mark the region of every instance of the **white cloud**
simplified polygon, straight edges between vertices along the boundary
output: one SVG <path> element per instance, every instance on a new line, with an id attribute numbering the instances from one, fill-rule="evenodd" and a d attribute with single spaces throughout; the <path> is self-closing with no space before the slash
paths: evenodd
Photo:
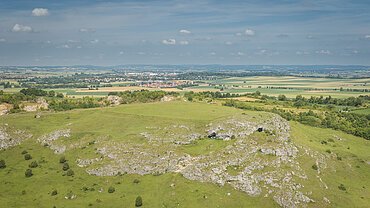
<path id="1" fill-rule="evenodd" d="M 242 36 L 242 33 L 239 32 L 234 35 L 238 36 Z"/>
<path id="2" fill-rule="evenodd" d="M 95 32 L 95 30 L 90 28 L 83 28 L 79 29 L 79 32 L 86 33 L 91 33 Z"/>
<path id="3" fill-rule="evenodd" d="M 245 35 L 248 36 L 254 36 L 255 35 L 255 31 L 251 29 L 246 29 L 245 31 Z"/>
<path id="4" fill-rule="evenodd" d="M 357 50 L 353 50 L 352 53 L 354 54 L 358 54 L 360 52 Z"/>
<path id="5" fill-rule="evenodd" d="M 306 38 L 309 39 L 316 39 L 316 37 L 311 35 L 307 35 Z"/>
<path id="6" fill-rule="evenodd" d="M 319 50 L 314 52 L 317 54 L 331 55 L 332 54 L 331 51 L 327 50 Z"/>
<path id="7" fill-rule="evenodd" d="M 242 52 L 238 52 L 237 55 L 240 56 L 244 56 L 244 53 Z"/>
<path id="8" fill-rule="evenodd" d="M 267 51 L 268 50 L 262 49 L 260 50 L 254 54 L 258 55 L 267 55 Z"/>
<path id="9" fill-rule="evenodd" d="M 234 44 L 230 41 L 226 41 L 225 44 L 227 45 L 231 45 Z"/>
<path id="10" fill-rule="evenodd" d="M 307 51 L 296 51 L 296 54 L 299 55 L 308 55 L 311 53 Z"/>
<path id="11" fill-rule="evenodd" d="M 120 50 L 119 55 L 123 55 L 124 53 L 125 52 L 121 51 Z"/>
<path id="12" fill-rule="evenodd" d="M 32 32 L 33 30 L 30 26 L 26 26 L 19 24 L 15 24 L 12 29 L 13 32 Z"/>
<path id="13" fill-rule="evenodd" d="M 72 48 L 67 44 L 63 45 L 60 47 L 63 48 L 67 49 Z"/>
<path id="14" fill-rule="evenodd" d="M 370 39 L 370 35 L 365 35 L 365 39 Z"/>
<path id="15" fill-rule="evenodd" d="M 146 55 L 146 53 L 144 52 L 138 52 L 137 55 Z"/>
<path id="16" fill-rule="evenodd" d="M 188 45 L 190 43 L 187 41 L 180 41 L 180 45 Z"/>
<path id="17" fill-rule="evenodd" d="M 0 38 L 0 42 L 6 42 L 6 39 L 2 38 Z"/>
<path id="18" fill-rule="evenodd" d="M 93 39 L 95 40 L 91 40 L 90 43 L 95 44 L 99 42 L 99 40 L 97 39 Z"/>
<path id="19" fill-rule="evenodd" d="M 166 45 L 175 45 L 176 44 L 176 40 L 174 39 L 164 39 L 166 40 L 162 40 L 162 43 Z"/>
<path id="20" fill-rule="evenodd" d="M 215 56 L 216 54 L 216 52 L 211 52 L 210 54 L 211 56 Z"/>
<path id="21" fill-rule="evenodd" d="M 191 31 L 185 29 L 181 29 L 179 32 L 183 34 L 191 34 Z"/>
<path id="22" fill-rule="evenodd" d="M 39 16 L 37 17 L 42 16 L 48 16 L 49 14 L 49 13 L 48 9 L 42 8 L 34 8 L 32 11 L 32 16 Z"/>

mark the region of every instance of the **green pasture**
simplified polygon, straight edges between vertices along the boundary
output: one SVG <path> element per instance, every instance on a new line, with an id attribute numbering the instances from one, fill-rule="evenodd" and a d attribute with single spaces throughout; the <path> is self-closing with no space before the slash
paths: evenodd
<path id="1" fill-rule="evenodd" d="M 144 207 L 279 207 L 271 197 L 252 197 L 229 186 L 218 186 L 213 184 L 187 180 L 178 174 L 169 173 L 158 176 L 150 175 L 143 176 L 135 175 L 128 175 L 105 177 L 92 176 L 87 174 L 84 169 L 77 166 L 75 160 L 81 156 L 95 154 L 94 146 L 83 149 L 77 149 L 64 153 L 75 174 L 74 176 L 63 176 L 62 166 L 59 162 L 60 155 L 54 154 L 50 149 L 39 144 L 36 139 L 40 136 L 59 129 L 71 129 L 72 136 L 64 141 L 67 143 L 79 141 L 87 143 L 103 136 L 113 141 L 131 142 L 143 144 L 149 148 L 162 148 L 152 146 L 137 135 L 141 132 L 147 131 L 147 127 L 158 126 L 163 127 L 176 124 L 194 125 L 196 129 L 201 129 L 209 122 L 244 113 L 254 119 L 267 118 L 270 114 L 263 112 L 245 111 L 238 109 L 212 104 L 184 102 L 165 102 L 160 103 L 121 105 L 116 107 L 72 110 L 65 112 L 43 112 L 37 120 L 34 113 L 24 113 L 12 114 L 1 117 L 0 126 L 8 126 L 15 129 L 21 129 L 31 133 L 33 137 L 25 141 L 20 145 L 0 152 L 0 159 L 5 159 L 7 167 L 0 170 L 0 207 L 134 207 L 135 198 L 139 195 L 143 198 Z M 320 175 L 322 179 L 327 185 L 327 190 L 320 183 L 312 167 L 315 161 L 301 150 L 299 161 L 308 177 L 301 183 L 305 185 L 304 190 L 312 191 L 312 196 L 317 202 L 309 203 L 307 207 L 367 207 L 370 203 L 370 166 L 368 162 L 370 158 L 370 142 L 358 137 L 352 136 L 335 130 L 315 128 L 291 122 L 291 141 L 301 147 L 309 148 L 315 152 L 325 154 L 328 166 Z M 174 149 L 175 152 L 183 152 L 193 155 L 200 155 L 212 151 L 220 151 L 228 145 L 232 145 L 233 141 L 226 142 L 203 139 L 192 144 Z M 24 173 L 31 161 L 39 161 L 39 167 L 33 169 L 34 176 L 26 178 Z M 21 153 L 25 149 L 32 155 L 33 159 L 26 161 Z M 63 198 L 70 192 L 78 197 L 72 200 Z M 346 186 L 347 191 L 338 190 L 338 186 L 342 183 Z M 331 201 L 330 205 L 323 203 L 323 195 Z M 117 190 L 113 193 L 106 192 L 111 185 Z M 58 191 L 58 195 L 50 196 L 53 189 Z M 322 140 L 328 141 L 326 145 L 321 144 Z M 140 183 L 132 183 L 137 178 Z M 343 160 L 338 160 L 336 156 L 340 156 Z M 330 148 L 331 153 L 325 153 Z"/>

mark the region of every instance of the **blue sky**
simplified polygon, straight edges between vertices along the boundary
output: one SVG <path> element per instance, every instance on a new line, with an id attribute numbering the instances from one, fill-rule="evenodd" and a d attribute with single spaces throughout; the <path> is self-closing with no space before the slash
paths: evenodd
<path id="1" fill-rule="evenodd" d="M 75 65 L 80 64 L 103 65 L 134 64 L 351 64 L 370 65 L 370 1 L 324 0 L 239 1 L 234 0 L 224 1 L 199 0 L 177 1 L 143 1 L 133 0 L 129 1 L 55 0 L 11 0 L 0 0 L 0 65 Z"/>

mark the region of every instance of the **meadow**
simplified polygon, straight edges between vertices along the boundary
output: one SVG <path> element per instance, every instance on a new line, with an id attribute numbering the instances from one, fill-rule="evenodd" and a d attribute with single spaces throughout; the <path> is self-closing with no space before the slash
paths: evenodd
<path id="1" fill-rule="evenodd" d="M 75 160 L 85 157 L 93 157 L 97 155 L 96 150 L 101 145 L 99 142 L 89 146 L 90 142 L 97 141 L 104 136 L 110 141 L 101 140 L 102 144 L 116 144 L 114 142 L 130 145 L 141 144 L 142 149 L 154 147 L 139 135 L 153 126 L 164 128 L 175 124 L 193 126 L 196 131 L 205 134 L 204 127 L 211 122 L 219 121 L 231 116 L 242 115 L 256 121 L 270 115 L 263 112 L 246 111 L 214 104 L 177 101 L 143 104 L 120 105 L 116 107 L 75 110 L 64 112 L 42 112 L 40 118 L 35 118 L 36 113 L 20 113 L 3 116 L 0 122 L 0 127 L 10 127 L 14 130 L 24 130 L 32 134 L 31 138 L 12 148 L 0 151 L 0 159 L 5 160 L 7 168 L 0 170 L 0 207 L 134 207 L 135 198 L 140 195 L 143 199 L 144 207 L 279 207 L 272 197 L 250 196 L 244 192 L 236 190 L 229 185 L 219 186 L 212 183 L 188 180 L 179 173 L 167 173 L 159 175 L 147 175 L 127 174 L 111 176 L 97 176 L 89 175 L 84 168 L 77 165 Z M 336 130 L 314 128 L 291 121 L 291 140 L 301 151 L 298 157 L 298 161 L 308 178 L 299 182 L 303 184 L 307 193 L 312 192 L 311 197 L 316 201 L 308 203 L 308 207 L 365 207 L 370 204 L 370 164 L 369 141 Z M 46 146 L 41 145 L 36 139 L 57 129 L 71 129 L 71 137 L 57 141 L 68 145 L 78 143 L 82 145 L 77 148 L 69 148 L 64 154 L 71 168 L 75 172 L 74 176 L 63 176 L 62 166 L 59 162 L 60 155 L 56 154 Z M 233 144 L 233 141 L 225 141 L 205 139 L 173 149 L 175 153 L 184 153 L 192 155 L 204 155 L 221 151 L 228 146 Z M 309 157 L 307 151 L 324 157 L 327 165 L 319 175 L 312 167 L 315 162 L 315 157 Z M 27 178 L 24 173 L 31 161 L 38 161 L 39 167 L 33 169 L 34 176 Z M 25 150 L 32 155 L 33 160 L 24 160 L 24 155 L 20 154 Z M 263 133 L 255 139 L 268 143 Z M 70 193 L 76 195 L 76 199 L 64 199 Z M 159 152 L 167 150 L 161 145 L 155 147 Z M 107 190 L 111 186 L 115 188 L 115 192 L 109 194 Z M 104 158 L 100 164 L 109 163 L 109 158 Z M 339 189 L 340 184 L 344 184 L 346 191 Z M 50 195 L 53 190 L 57 190 L 58 194 L 54 196 Z M 159 136 L 164 136 L 170 132 L 162 132 Z M 331 203 L 326 202 L 323 197 L 327 198 Z M 258 157 L 272 157 L 267 155 Z M 134 183 L 135 178 L 140 181 Z"/>

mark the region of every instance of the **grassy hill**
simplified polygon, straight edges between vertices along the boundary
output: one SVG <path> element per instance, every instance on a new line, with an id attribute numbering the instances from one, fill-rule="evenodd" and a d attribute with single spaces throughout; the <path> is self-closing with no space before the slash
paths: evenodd
<path id="1" fill-rule="evenodd" d="M 180 102 L 164 102 L 160 103 L 121 105 L 117 107 L 69 111 L 56 113 L 44 112 L 39 118 L 35 118 L 36 113 L 22 113 L 3 116 L 0 121 L 1 131 L 4 137 L 21 143 L 0 151 L 0 158 L 6 162 L 6 168 L 0 170 L 0 207 L 134 207 L 136 197 L 140 195 L 143 199 L 143 207 L 280 207 L 282 200 L 288 200 L 289 194 L 302 193 L 312 200 L 301 202 L 295 206 L 322 207 L 368 207 L 370 203 L 370 164 L 370 142 L 338 131 L 310 127 L 290 121 L 289 138 L 285 138 L 284 131 L 279 135 L 280 119 L 270 125 L 271 120 L 276 120 L 273 114 L 262 112 L 247 111 L 211 104 Z M 216 182 L 237 175 L 247 177 L 243 172 L 250 171 L 249 178 L 258 177 L 254 183 L 248 184 L 230 181 L 224 184 Z M 207 130 L 221 127 L 220 134 L 232 132 L 237 138 L 224 140 L 207 138 Z M 58 161 L 64 155 L 74 175 L 69 177 L 62 169 L 63 164 Z M 215 178 L 218 166 L 227 167 L 227 173 L 222 171 L 220 178 Z M 281 149 L 294 150 L 291 156 L 274 152 Z M 265 132 L 257 132 L 249 130 L 264 125 Z M 24 160 L 24 149 L 32 156 L 31 160 Z M 26 169 L 32 169 L 33 176 L 25 177 Z M 38 167 L 30 168 L 29 164 L 33 161 L 37 161 Z M 251 164 L 258 161 L 262 164 L 277 164 L 260 166 Z M 248 191 L 245 185 L 249 185 L 257 190 Z M 108 193 L 109 187 L 114 187 L 115 193 Z M 204 175 L 200 176 L 191 175 L 197 171 Z M 269 178 L 277 180 L 270 183 Z M 52 196 L 54 189 L 58 194 Z"/>

